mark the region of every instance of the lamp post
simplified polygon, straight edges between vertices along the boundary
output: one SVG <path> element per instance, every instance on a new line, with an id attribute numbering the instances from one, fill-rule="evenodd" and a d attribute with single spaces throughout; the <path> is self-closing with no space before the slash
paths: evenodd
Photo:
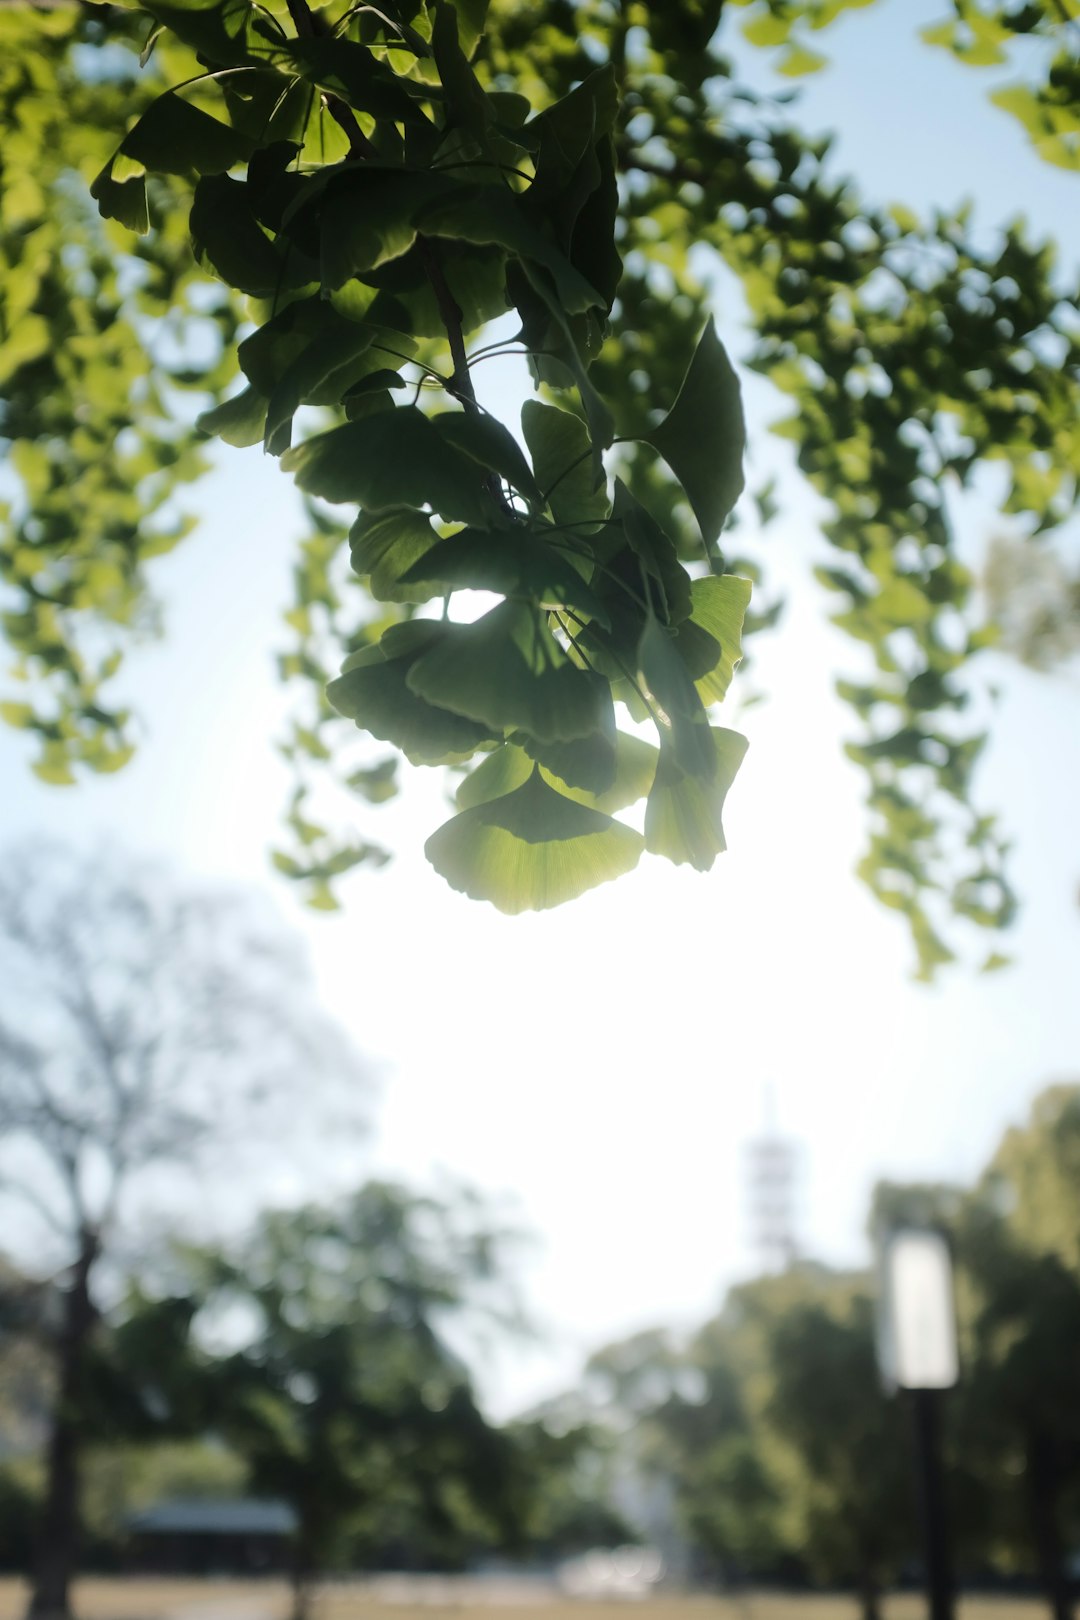
<path id="1" fill-rule="evenodd" d="M 940 1441 L 940 1394 L 958 1381 L 958 1358 L 951 1257 L 945 1238 L 937 1231 L 902 1227 L 887 1234 L 881 1244 L 878 1335 L 879 1362 L 886 1391 L 909 1391 L 914 1424 L 930 1620 L 953 1620 L 953 1587 Z"/>

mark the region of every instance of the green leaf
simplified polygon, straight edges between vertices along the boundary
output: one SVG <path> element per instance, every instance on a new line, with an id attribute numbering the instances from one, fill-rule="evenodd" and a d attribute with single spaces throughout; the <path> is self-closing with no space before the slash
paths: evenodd
<path id="1" fill-rule="evenodd" d="M 610 784 L 602 791 L 593 792 L 567 783 L 564 778 L 558 785 L 568 796 L 605 813 L 613 813 L 635 803 L 647 794 L 654 779 L 659 751 L 655 745 L 622 731 L 615 731 L 615 774 Z"/>
<path id="2" fill-rule="evenodd" d="M 707 717 L 693 681 L 670 633 L 651 613 L 647 618 L 639 647 L 639 666 L 651 695 L 659 706 L 670 732 L 670 746 L 674 760 L 685 773 L 706 781 L 715 770 L 715 751 L 712 745 Z"/>
<path id="3" fill-rule="evenodd" d="M 691 605 L 691 582 L 679 559 L 673 541 L 620 480 L 616 479 L 613 511 L 646 579 L 652 582 L 647 593 L 658 613 L 667 623 L 676 624 L 689 614 Z"/>
<path id="4" fill-rule="evenodd" d="M 461 47 L 471 59 L 483 31 L 490 0 L 451 0 L 458 22 L 458 37 Z"/>
<path id="5" fill-rule="evenodd" d="M 766 9 L 750 18 L 742 27 L 743 34 L 749 43 L 758 47 L 768 48 L 777 46 L 786 42 L 792 25 L 789 19 Z"/>
<path id="6" fill-rule="evenodd" d="M 240 449 L 262 441 L 268 403 L 265 396 L 249 386 L 230 399 L 198 416 L 195 424 L 198 431 L 209 436 L 216 435 L 229 444 Z"/>
<path id="7" fill-rule="evenodd" d="M 475 244 L 501 246 L 529 265 L 543 270 L 551 278 L 549 296 L 556 297 L 562 312 L 580 313 L 603 306 L 602 295 L 576 270 L 564 253 L 548 240 L 532 222 L 515 194 L 488 186 L 472 186 L 458 182 L 445 196 L 419 211 L 416 222 L 426 235 L 463 239 Z"/>
<path id="8" fill-rule="evenodd" d="M 403 406 L 334 428 L 285 453 L 281 465 L 295 474 L 299 489 L 332 502 L 354 501 L 373 512 L 404 505 L 429 504 L 445 518 L 485 526 L 494 509 L 481 466 L 449 444 L 429 419 L 416 406 Z"/>
<path id="9" fill-rule="evenodd" d="M 460 782 L 455 795 L 456 805 L 463 810 L 502 797 L 526 782 L 534 772 L 534 762 L 522 748 L 510 743 L 505 743 L 489 754 Z"/>
<path id="10" fill-rule="evenodd" d="M 250 156 L 255 144 L 251 139 L 170 91 L 154 101 L 120 143 L 119 152 L 154 173 L 184 175 L 195 172 L 201 175 L 221 174 Z"/>
<path id="11" fill-rule="evenodd" d="M 328 186 L 320 207 L 320 257 L 323 286 L 335 291 L 345 285 L 353 276 L 365 273 L 401 257 L 413 245 L 417 233 L 413 218 L 425 204 L 446 187 L 440 176 L 411 173 L 397 167 L 366 164 L 344 172 Z"/>
<path id="12" fill-rule="evenodd" d="M 364 648 L 347 661 L 341 676 L 327 685 L 327 696 L 334 708 L 377 738 L 397 745 L 414 763 L 437 764 L 472 754 L 478 746 L 493 739 L 490 730 L 444 708 L 431 705 L 411 689 L 406 678 L 416 661 L 439 644 L 451 627 L 439 622 L 418 620 L 388 629 L 377 646 Z"/>
<path id="13" fill-rule="evenodd" d="M 542 504 L 542 496 L 525 456 L 512 434 L 498 419 L 488 413 L 459 411 L 439 413 L 431 418 L 435 427 L 444 439 L 502 478 L 534 505 Z"/>
<path id="14" fill-rule="evenodd" d="M 284 41 L 277 47 L 302 73 L 309 81 L 343 99 L 356 110 L 399 123 L 430 123 L 420 101 L 404 88 L 405 82 L 363 45 L 347 38 L 317 37 Z"/>
<path id="15" fill-rule="evenodd" d="M 556 293 L 540 271 L 523 261 L 522 268 L 526 282 L 547 307 L 566 344 L 562 359 L 577 386 L 585 411 L 593 452 L 591 475 L 593 484 L 599 486 L 604 480 L 603 451 L 612 444 L 615 436 L 615 424 L 610 410 L 591 382 L 571 325 Z"/>
<path id="16" fill-rule="evenodd" d="M 117 182 L 113 177 L 113 164 L 111 160 L 95 179 L 90 188 L 90 194 L 97 202 L 102 217 L 115 219 L 129 229 L 141 235 L 146 235 L 149 230 L 149 221 L 145 174 Z"/>
<path id="17" fill-rule="evenodd" d="M 724 575 L 695 580 L 691 586 L 691 617 L 679 626 L 675 644 L 696 683 L 698 693 L 705 704 L 722 701 L 729 687 L 735 667 L 742 657 L 742 628 L 752 589 L 750 580 L 734 575 Z"/>
<path id="18" fill-rule="evenodd" d="M 535 770 L 528 780 L 509 794 L 468 808 L 437 829 L 424 848 L 430 863 L 451 886 L 473 898 L 486 900 L 508 914 L 546 909 L 573 899 L 596 885 L 623 875 L 636 865 L 643 847 L 641 836 L 633 830 L 554 791 Z"/>
<path id="19" fill-rule="evenodd" d="M 710 318 L 700 340 L 674 405 L 663 421 L 643 438 L 664 457 L 686 492 L 708 547 L 714 544 L 744 485 L 742 465 L 746 434 L 738 380 Z"/>
<path id="20" fill-rule="evenodd" d="M 595 807 L 594 800 L 614 785 L 616 761 L 615 746 L 616 727 L 613 704 L 604 730 L 570 742 L 542 742 L 521 733 L 519 739 L 526 754 L 542 767 L 545 780 L 553 780 L 560 791 L 565 790 L 579 802 L 588 802 Z"/>
<path id="21" fill-rule="evenodd" d="M 618 110 L 618 90 L 614 66 L 607 64 L 591 72 L 570 92 L 531 120 L 526 130 L 536 143 L 537 190 L 547 196 L 560 191 L 575 174 L 584 158 L 595 149 L 599 139 L 613 131 Z"/>
<path id="22" fill-rule="evenodd" d="M 828 58 L 822 54 L 801 45 L 794 44 L 776 61 L 774 71 L 788 77 L 803 77 L 819 71 L 828 65 Z"/>
<path id="23" fill-rule="evenodd" d="M 689 864 L 699 871 L 709 871 L 717 855 L 727 849 L 722 823 L 723 804 L 747 749 L 747 739 L 735 732 L 721 728 L 711 728 L 710 735 L 715 753 L 714 768 L 708 781 L 682 771 L 671 750 L 662 747 L 646 808 L 645 837 L 646 849 L 677 864 Z"/>
<path id="24" fill-rule="evenodd" d="M 28 728 L 34 724 L 36 717 L 34 707 L 30 704 L 11 701 L 0 702 L 0 717 L 7 725 L 17 728 Z"/>
<path id="25" fill-rule="evenodd" d="M 440 539 L 426 514 L 404 506 L 379 513 L 362 512 L 350 532 L 351 561 L 354 571 L 360 575 L 368 575 L 371 594 L 379 601 L 427 601 L 437 593 L 428 579 L 405 582 L 404 577 L 416 562 L 439 543 Z"/>
<path id="26" fill-rule="evenodd" d="M 523 433 L 531 455 L 536 478 L 556 524 L 584 526 L 586 532 L 607 518 L 611 509 L 606 480 L 595 485 L 592 462 L 592 447 L 585 423 L 578 417 L 556 407 L 528 399 L 523 406 L 521 417 Z"/>
<path id="27" fill-rule="evenodd" d="M 272 296 L 311 279 L 311 264 L 295 253 L 283 259 L 258 222 L 252 209 L 248 185 L 220 174 L 201 177 L 196 186 L 190 216 L 192 243 L 197 259 L 208 263 L 224 281 L 242 292 L 259 297 Z"/>
<path id="28" fill-rule="evenodd" d="M 526 596 L 553 607 L 567 605 L 605 625 L 608 621 L 603 605 L 565 552 L 532 535 L 511 530 L 480 531 L 466 529 L 433 544 L 404 575 L 404 583 L 437 582 L 450 590 L 469 589 L 484 590 L 507 596 Z"/>
<path id="29" fill-rule="evenodd" d="M 545 741 L 567 741 L 603 730 L 611 698 L 608 682 L 571 664 L 553 637 L 537 609 L 526 603 L 508 600 L 470 624 L 448 624 L 438 645 L 419 659 L 409 672 L 409 689 L 431 702 L 484 724 L 492 730 L 519 729 Z"/>
<path id="30" fill-rule="evenodd" d="M 435 0 L 432 48 L 445 94 L 448 127 L 459 127 L 468 131 L 483 144 L 494 115 L 459 38 L 459 16 L 455 8 L 445 0 Z"/>

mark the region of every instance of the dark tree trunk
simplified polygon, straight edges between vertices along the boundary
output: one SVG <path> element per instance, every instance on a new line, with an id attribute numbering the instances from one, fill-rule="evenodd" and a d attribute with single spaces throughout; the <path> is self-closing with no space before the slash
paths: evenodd
<path id="1" fill-rule="evenodd" d="M 864 1565 L 860 1573 L 858 1585 L 858 1595 L 860 1607 L 861 1620 L 881 1620 L 880 1600 L 881 1596 L 880 1586 L 872 1569 Z"/>
<path id="2" fill-rule="evenodd" d="M 46 1485 L 28 1614 L 29 1620 L 66 1620 L 71 1615 L 70 1587 L 76 1571 L 79 1535 L 79 1468 L 82 1439 L 85 1354 L 95 1317 L 89 1286 L 90 1275 L 98 1253 L 98 1240 L 95 1232 L 85 1229 L 80 1235 L 79 1251 L 62 1305 L 63 1313 L 58 1348 L 58 1385 L 47 1450 Z"/>
<path id="3" fill-rule="evenodd" d="M 1058 1513 L 1060 1475 L 1054 1442 L 1047 1434 L 1038 1431 L 1029 1437 L 1026 1461 L 1026 1474 L 1030 1519 L 1041 1583 L 1054 1620 L 1073 1620 L 1074 1607 L 1070 1581 L 1065 1571 Z"/>
<path id="4" fill-rule="evenodd" d="M 291 1569 L 291 1620 L 308 1620 L 313 1592 L 315 1562 L 306 1525 L 301 1514 L 294 1545 Z"/>

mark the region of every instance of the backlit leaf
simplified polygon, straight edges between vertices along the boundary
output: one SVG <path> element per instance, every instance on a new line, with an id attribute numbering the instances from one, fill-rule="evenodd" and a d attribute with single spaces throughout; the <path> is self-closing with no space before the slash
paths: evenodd
<path id="1" fill-rule="evenodd" d="M 409 688 L 430 702 L 470 717 L 494 731 L 521 729 L 545 741 L 568 741 L 602 729 L 611 700 L 608 682 L 571 664 L 548 629 L 542 615 L 531 605 L 513 600 L 504 602 L 471 624 L 446 624 L 438 644 L 416 662 L 409 672 Z"/>
<path id="2" fill-rule="evenodd" d="M 717 855 L 727 849 L 722 823 L 723 804 L 747 749 L 746 738 L 725 728 L 711 728 L 709 733 L 715 753 L 715 765 L 708 781 L 682 771 L 671 750 L 662 747 L 646 808 L 645 821 L 646 849 L 677 864 L 689 864 L 702 872 L 710 869 Z"/>
<path id="3" fill-rule="evenodd" d="M 447 520 L 458 520 L 485 525 L 493 506 L 485 485 L 485 475 L 480 465 L 447 443 L 430 420 L 414 406 L 403 406 L 332 429 L 285 453 L 281 464 L 295 475 L 299 489 L 332 502 L 356 501 L 368 510 L 378 511 L 401 505 L 428 503 Z"/>
<path id="4" fill-rule="evenodd" d="M 744 486 L 743 465 L 745 426 L 738 381 L 711 319 L 706 326 L 671 412 L 643 438 L 664 457 L 686 492 L 707 545 L 713 545 Z"/>
<path id="5" fill-rule="evenodd" d="M 428 840 L 424 850 L 430 862 L 451 886 L 473 898 L 486 900 L 508 914 L 549 908 L 575 898 L 594 886 L 627 873 L 637 864 L 644 843 L 639 833 L 556 792 L 535 770 L 528 780 L 509 794 L 469 807 L 439 828 Z"/>
<path id="6" fill-rule="evenodd" d="M 471 754 L 477 746 L 493 738 L 489 729 L 444 708 L 429 704 L 408 685 L 407 676 L 417 659 L 438 645 L 450 627 L 439 622 L 419 620 L 387 630 L 378 646 L 366 647 L 347 661 L 341 676 L 327 685 L 327 697 L 335 708 L 373 736 L 397 745 L 412 762 L 432 764 Z"/>

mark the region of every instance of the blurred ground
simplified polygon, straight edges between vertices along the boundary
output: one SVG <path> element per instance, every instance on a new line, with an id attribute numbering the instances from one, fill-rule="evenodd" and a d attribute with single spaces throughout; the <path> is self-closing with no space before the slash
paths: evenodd
<path id="1" fill-rule="evenodd" d="M 386 1577 L 332 1584 L 320 1589 L 314 1620 L 432 1620 L 432 1608 L 445 1610 L 464 1620 L 469 1610 L 483 1611 L 483 1620 L 518 1620 L 522 1606 L 543 1607 L 554 1620 L 587 1611 L 581 1620 L 858 1620 L 856 1600 L 845 1595 L 796 1596 L 766 1592 L 748 1593 L 737 1598 L 706 1596 L 660 1596 L 631 1603 L 560 1599 L 533 1581 L 478 1582 L 463 1578 Z M 288 1592 L 283 1581 L 200 1581 L 177 1579 L 87 1579 L 76 1583 L 75 1604 L 79 1620 L 287 1620 Z M 959 1620 L 1044 1620 L 1045 1605 L 1033 1599 L 976 1597 L 959 1602 Z M 24 1620 L 27 1589 L 22 1580 L 0 1579 L 0 1620 Z M 918 1596 L 906 1594 L 885 1600 L 883 1620 L 925 1620 L 925 1606 Z"/>

